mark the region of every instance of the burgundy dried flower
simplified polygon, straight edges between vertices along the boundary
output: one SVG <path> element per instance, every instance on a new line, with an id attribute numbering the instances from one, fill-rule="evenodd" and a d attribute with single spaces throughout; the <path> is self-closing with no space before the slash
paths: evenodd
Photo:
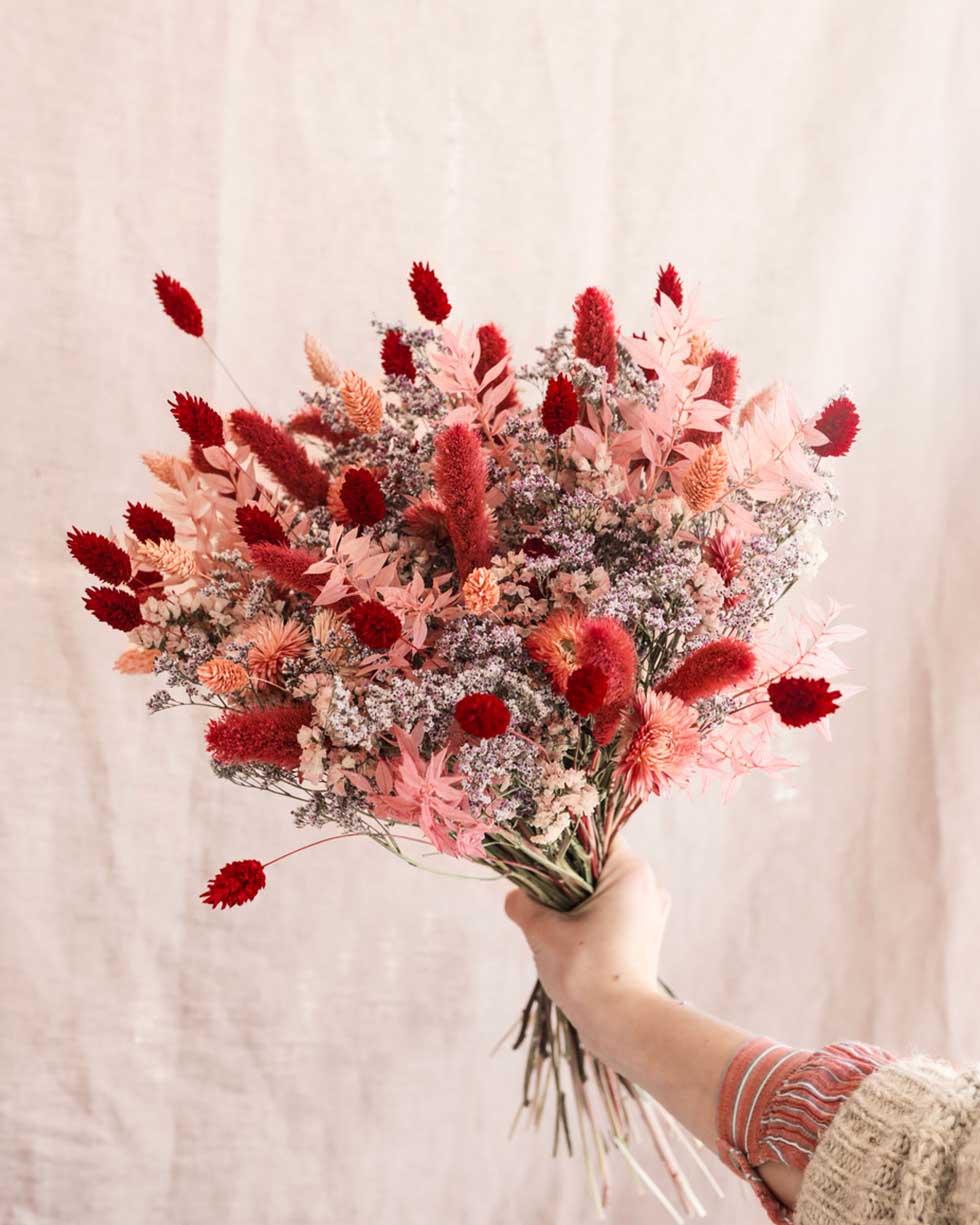
<path id="1" fill-rule="evenodd" d="M 382 367 L 386 375 L 390 377 L 402 376 L 414 381 L 417 373 L 411 349 L 407 343 L 403 340 L 400 331 L 396 329 L 389 329 L 384 336 L 381 349 L 381 357 Z"/>
<path id="2" fill-rule="evenodd" d="M 726 637 L 708 643 L 692 652 L 674 671 L 655 686 L 658 692 L 667 692 L 688 704 L 718 693 L 737 684 L 747 682 L 755 670 L 756 662 L 755 655 L 750 645 L 743 641 Z"/>
<path id="3" fill-rule="evenodd" d="M 236 512 L 236 523 L 243 540 L 249 545 L 263 543 L 284 546 L 288 543 L 284 529 L 274 515 L 253 504 L 239 506 Z"/>
<path id="4" fill-rule="evenodd" d="M 521 549 L 527 558 L 535 558 L 543 556 L 554 558 L 558 556 L 558 551 L 539 537 L 535 536 L 529 536 L 522 542 Z"/>
<path id="5" fill-rule="evenodd" d="M 84 599 L 84 606 L 99 620 L 115 629 L 127 632 L 143 624 L 143 619 L 140 604 L 135 596 L 111 587 L 91 587 L 86 589 Z"/>
<path id="6" fill-rule="evenodd" d="M 203 398 L 180 392 L 175 392 L 173 401 L 168 401 L 173 416 L 181 430 L 195 443 L 202 447 L 221 446 L 224 441 L 223 424 L 220 416 Z"/>
<path id="7" fill-rule="evenodd" d="M 442 430 L 435 438 L 434 479 L 437 492 L 445 509 L 446 519 L 460 580 L 464 581 L 472 569 L 488 565 L 491 553 L 488 515 L 486 505 L 486 462 L 478 436 L 471 427 L 463 423 L 457 423 Z"/>
<path id="8" fill-rule="evenodd" d="M 167 541 L 174 541 L 176 533 L 173 523 L 163 514 L 150 506 L 140 503 L 128 503 L 125 513 L 126 522 L 132 532 L 141 543 Z"/>
<path id="9" fill-rule="evenodd" d="M 574 310 L 576 319 L 573 341 L 576 355 L 590 362 L 593 366 L 606 368 L 609 383 L 615 383 L 617 372 L 616 326 L 612 299 L 607 293 L 596 287 L 589 287 L 575 299 Z"/>
<path id="10" fill-rule="evenodd" d="M 351 523 L 360 526 L 369 526 L 380 522 L 386 515 L 386 504 L 382 489 L 371 471 L 364 468 L 352 468 L 347 471 L 340 489 L 340 499 L 350 518 Z"/>
<path id="11" fill-rule="evenodd" d="M 249 446 L 259 460 L 291 495 L 307 509 L 323 505 L 326 500 L 329 484 L 328 476 L 320 467 L 309 459 L 300 444 L 278 425 L 254 410 L 238 409 L 231 416 L 232 427 L 243 444 Z"/>
<path id="12" fill-rule="evenodd" d="M 294 548 L 267 542 L 261 542 L 250 546 L 250 558 L 258 570 L 290 590 L 314 596 L 318 595 L 325 581 L 323 576 L 306 573 L 310 566 L 323 560 L 322 555 L 312 550 L 301 548 Z"/>
<path id="13" fill-rule="evenodd" d="M 850 450 L 858 431 L 860 419 L 853 401 L 846 397 L 839 397 L 828 404 L 814 423 L 815 428 L 825 435 L 828 441 L 813 448 L 815 453 L 823 457 L 836 457 L 845 455 Z"/>
<path id="14" fill-rule="evenodd" d="M 675 306 L 680 309 L 683 303 L 683 289 L 681 280 L 677 271 L 671 262 L 665 267 L 659 269 L 658 286 L 655 295 L 655 301 L 659 306 L 663 294 L 671 299 Z"/>
<path id="15" fill-rule="evenodd" d="M 161 271 L 153 277 L 157 295 L 165 312 L 180 329 L 193 336 L 200 338 L 203 334 L 203 321 L 200 309 L 190 293 L 177 281 Z"/>
<path id="16" fill-rule="evenodd" d="M 386 651 L 390 649 L 401 635 L 402 627 L 398 617 L 378 601 L 372 600 L 357 600 L 347 611 L 347 619 L 358 641 L 373 650 Z"/>
<path id="17" fill-rule="evenodd" d="M 574 670 L 568 679 L 565 695 L 572 709 L 580 716 L 587 717 L 597 713 L 605 703 L 609 686 L 608 679 L 604 671 L 596 665 L 587 664 Z"/>
<path id="18" fill-rule="evenodd" d="M 139 570 L 127 581 L 127 585 L 134 593 L 141 604 L 154 593 L 154 590 L 162 585 L 163 577 L 160 572 L 153 570 Z"/>
<path id="19" fill-rule="evenodd" d="M 285 704 L 241 710 L 228 710 L 220 718 L 209 723 L 206 730 L 207 747 L 214 758 L 221 763 L 232 764 L 261 763 L 279 766 L 284 769 L 298 768 L 302 752 L 297 739 L 300 728 L 311 723 L 313 716 L 312 705 L 307 702 Z"/>
<path id="20" fill-rule="evenodd" d="M 297 411 L 287 424 L 287 428 L 293 432 L 318 437 L 334 445 L 342 444 L 349 441 L 356 436 L 357 430 L 335 430 L 323 420 L 321 412 L 317 408 L 313 407 Z"/>
<path id="21" fill-rule="evenodd" d="M 480 739 L 491 739 L 503 734 L 508 728 L 510 721 L 510 712 L 506 704 L 497 696 L 489 693 L 473 693 L 459 700 L 456 704 L 454 712 L 456 719 L 463 731 Z"/>
<path id="22" fill-rule="evenodd" d="M 480 355 L 474 371 L 474 376 L 479 386 L 487 373 L 503 359 L 511 356 L 507 340 L 497 325 L 491 322 L 478 328 L 477 335 L 480 345 Z M 495 411 L 499 413 L 517 407 L 518 403 L 516 389 L 513 385 L 506 396 Z M 499 385 L 511 372 L 511 366 L 509 362 L 489 386 L 489 390 Z"/>
<path id="23" fill-rule="evenodd" d="M 419 310 L 423 317 L 439 325 L 447 318 L 451 310 L 451 305 L 440 281 L 428 264 L 413 262 L 409 283 Z"/>
<path id="24" fill-rule="evenodd" d="M 66 540 L 68 551 L 81 565 L 97 578 L 116 587 L 130 578 L 132 566 L 129 556 L 119 545 L 101 534 L 82 530 L 72 526 Z"/>
<path id="25" fill-rule="evenodd" d="M 718 349 L 713 349 L 706 356 L 704 365 L 712 367 L 712 380 L 705 398 L 718 402 L 731 409 L 735 404 L 739 374 L 739 362 L 737 356 Z M 721 419 L 720 424 L 728 425 L 728 416 Z"/>
<path id="26" fill-rule="evenodd" d="M 581 408 L 573 383 L 565 374 L 560 374 L 549 381 L 541 409 L 543 426 L 549 434 L 556 437 L 560 435 L 579 421 Z"/>
<path id="27" fill-rule="evenodd" d="M 771 707 L 785 725 L 800 727 L 816 722 L 837 710 L 837 704 L 842 695 L 840 691 L 831 689 L 827 680 L 823 678 L 783 677 L 771 683 L 767 691 Z"/>
<path id="28" fill-rule="evenodd" d="M 199 895 L 203 902 L 217 909 L 219 905 L 223 908 L 241 905 L 252 900 L 266 884 L 264 866 L 257 860 L 251 859 L 230 862 L 222 867 L 218 874 L 210 880 L 208 888 Z"/>

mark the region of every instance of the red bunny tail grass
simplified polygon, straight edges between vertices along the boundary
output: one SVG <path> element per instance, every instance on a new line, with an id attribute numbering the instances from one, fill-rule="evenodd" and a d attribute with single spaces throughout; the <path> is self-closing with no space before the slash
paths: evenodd
<path id="1" fill-rule="evenodd" d="M 569 378 L 564 374 L 560 374 L 549 381 L 541 409 L 542 422 L 547 432 L 556 438 L 580 420 L 581 408 L 574 386 Z"/>
<path id="2" fill-rule="evenodd" d="M 312 704 L 307 702 L 255 708 L 242 711 L 229 710 L 221 718 L 210 722 L 206 730 L 206 742 L 209 751 L 218 762 L 229 764 L 263 763 L 290 769 L 298 768 L 301 758 L 301 750 L 297 739 L 300 728 L 310 724 L 313 717 Z"/>
<path id="3" fill-rule="evenodd" d="M 132 532 L 141 543 L 151 542 L 174 541 L 176 533 L 173 523 L 159 511 L 145 504 L 139 503 L 128 503 L 125 513 L 126 522 Z"/>
<path id="4" fill-rule="evenodd" d="M 565 695 L 572 709 L 583 718 L 596 714 L 605 704 L 608 691 L 608 680 L 604 672 L 595 665 L 588 664 L 574 670 L 569 677 Z"/>
<path id="5" fill-rule="evenodd" d="M 730 409 L 734 406 L 739 378 L 739 364 L 737 356 L 718 349 L 712 349 L 707 356 L 703 365 L 712 367 L 712 380 L 706 398 L 722 404 Z M 721 424 L 728 425 L 728 417 L 721 419 Z"/>
<path id="6" fill-rule="evenodd" d="M 403 376 L 414 382 L 417 373 L 411 349 L 403 339 L 401 333 L 395 329 L 389 329 L 384 336 L 381 349 L 381 362 L 384 373 L 390 377 Z"/>
<path id="7" fill-rule="evenodd" d="M 128 581 L 132 572 L 132 564 L 128 554 L 118 545 L 103 535 L 72 527 L 67 535 L 66 542 L 68 550 L 74 559 L 98 579 L 113 586 L 117 586 Z"/>
<path id="8" fill-rule="evenodd" d="M 497 325 L 491 322 L 480 327 L 476 333 L 480 344 L 480 354 L 474 374 L 479 385 L 487 373 L 502 360 L 511 356 L 507 340 Z M 513 386 L 503 401 L 496 407 L 498 413 L 518 406 L 516 390 Z M 512 371 L 509 361 L 500 374 L 493 382 L 488 390 L 499 385 Z"/>
<path id="9" fill-rule="evenodd" d="M 711 696 L 735 685 L 750 680 L 756 665 L 755 655 L 750 645 L 738 639 L 722 638 L 696 649 L 667 677 L 656 686 L 657 692 L 667 692 L 688 704 Z"/>
<path id="10" fill-rule="evenodd" d="M 274 515 L 254 505 L 242 505 L 236 511 L 236 523 L 243 540 L 250 546 L 262 543 L 284 546 L 288 543 L 284 529 Z"/>
<path id="11" fill-rule="evenodd" d="M 127 632 L 144 623 L 139 601 L 135 596 L 111 587 L 91 587 L 85 590 L 84 606 L 99 620 L 115 629 Z"/>
<path id="12" fill-rule="evenodd" d="M 473 693 L 459 700 L 456 704 L 454 712 L 456 720 L 464 732 L 480 739 L 491 739 L 503 734 L 508 728 L 511 716 L 507 706 L 498 696 L 488 693 Z"/>
<path id="13" fill-rule="evenodd" d="M 612 617 L 586 618 L 582 623 L 576 661 L 579 667 L 592 666 L 604 673 L 608 684 L 606 704 L 616 704 L 622 702 L 632 694 L 635 687 L 637 670 L 637 655 L 632 637 L 623 625 Z"/>
<path id="14" fill-rule="evenodd" d="M 468 425 L 457 423 L 441 431 L 435 438 L 434 478 L 436 490 L 445 509 L 446 519 L 460 580 L 464 581 L 472 569 L 488 565 L 491 553 L 488 516 L 486 506 L 486 461 L 477 435 Z"/>
<path id="15" fill-rule="evenodd" d="M 177 281 L 161 271 L 153 277 L 156 293 L 165 312 L 180 329 L 193 336 L 200 338 L 203 334 L 203 321 L 201 311 L 191 294 Z"/>
<path id="16" fill-rule="evenodd" d="M 250 546 L 250 558 L 259 570 L 285 588 L 313 596 L 318 595 L 325 581 L 323 576 L 305 573 L 309 567 L 322 560 L 322 555 L 312 550 L 301 548 L 293 548 L 266 542 L 261 542 Z"/>
<path id="17" fill-rule="evenodd" d="M 665 267 L 659 268 L 658 285 L 655 295 L 655 302 L 659 305 L 664 294 L 680 309 L 683 303 L 683 289 L 681 280 L 676 268 L 669 262 Z"/>
<path id="18" fill-rule="evenodd" d="M 168 401 L 173 416 L 179 426 L 192 442 L 202 447 L 221 446 L 224 442 L 223 422 L 220 416 L 203 398 L 175 391 L 173 401 Z"/>
<path id="19" fill-rule="evenodd" d="M 214 907 L 224 908 L 241 905 L 250 901 L 266 886 L 266 879 L 263 865 L 256 859 L 231 862 L 223 866 L 216 876 L 211 879 L 206 890 L 200 894 L 201 901 Z"/>
<path id="20" fill-rule="evenodd" d="M 848 397 L 839 397 L 828 404 L 814 423 L 815 428 L 825 435 L 828 441 L 813 448 L 816 454 L 823 457 L 839 457 L 849 452 L 858 432 L 860 419 L 854 404 Z"/>
<path id="21" fill-rule="evenodd" d="M 254 410 L 240 409 L 233 413 L 231 419 L 234 430 L 241 442 L 250 447 L 264 467 L 307 509 L 319 506 L 325 502 L 329 486 L 328 475 L 308 458 L 302 447 L 283 429 Z"/>
<path id="22" fill-rule="evenodd" d="M 428 265 L 415 262 L 412 266 L 409 283 L 419 310 L 423 317 L 434 323 L 441 324 L 451 312 L 451 305 L 440 281 Z"/>
<path id="23" fill-rule="evenodd" d="M 347 619 L 358 641 L 373 650 L 386 651 L 390 649 L 401 635 L 402 628 L 401 623 L 396 615 L 378 601 L 374 600 L 357 600 L 347 611 Z"/>
<path id="24" fill-rule="evenodd" d="M 288 421 L 287 428 L 292 432 L 320 438 L 334 445 L 346 443 L 356 436 L 356 430 L 336 430 L 324 421 L 320 411 L 314 408 L 300 410 Z"/>
<path id="25" fill-rule="evenodd" d="M 576 320 L 574 332 L 574 347 L 576 355 L 590 362 L 594 367 L 605 367 L 610 384 L 615 382 L 617 373 L 616 326 L 612 298 L 598 287 L 589 287 L 575 299 L 574 308 Z"/>
<path id="26" fill-rule="evenodd" d="M 352 524 L 360 526 L 370 526 L 384 519 L 386 512 L 386 503 L 381 487 L 372 472 L 363 468 L 351 468 L 347 472 L 341 485 L 339 496 Z"/>
<path id="27" fill-rule="evenodd" d="M 771 683 L 767 691 L 771 707 L 785 725 L 796 727 L 802 727 L 820 720 L 838 709 L 838 701 L 842 695 L 840 691 L 831 689 L 827 680 L 823 678 L 783 677 Z"/>

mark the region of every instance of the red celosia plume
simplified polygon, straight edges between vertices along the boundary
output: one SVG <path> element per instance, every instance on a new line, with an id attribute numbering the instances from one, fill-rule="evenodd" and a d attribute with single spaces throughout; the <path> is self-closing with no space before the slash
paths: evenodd
<path id="1" fill-rule="evenodd" d="M 314 564 L 323 560 L 322 555 L 312 550 L 301 548 L 292 548 L 272 543 L 261 542 L 250 546 L 250 557 L 257 568 L 285 588 L 315 596 L 319 594 L 325 580 L 323 576 L 304 573 Z"/>
<path id="2" fill-rule="evenodd" d="M 575 322 L 573 342 L 576 355 L 588 361 L 594 366 L 606 368 L 609 383 L 615 383 L 617 372 L 616 326 L 612 299 L 607 293 L 596 287 L 590 287 L 577 296 L 574 304 Z"/>
<path id="3" fill-rule="evenodd" d="M 86 569 L 97 578 L 108 584 L 115 586 L 128 581 L 132 572 L 132 564 L 128 554 L 117 544 L 101 534 L 82 530 L 72 526 L 67 536 L 67 547 L 71 555 Z"/>
<path id="4" fill-rule="evenodd" d="M 664 267 L 659 268 L 658 285 L 655 295 L 655 302 L 659 305 L 661 301 L 662 295 L 666 295 L 679 310 L 683 303 L 683 289 L 681 280 L 677 271 L 671 262 Z"/>
<path id="5" fill-rule="evenodd" d="M 220 416 L 203 398 L 175 391 L 173 401 L 168 401 L 173 416 L 181 430 L 196 444 L 202 447 L 217 446 L 223 445 L 224 439 L 223 424 Z"/>
<path id="6" fill-rule="evenodd" d="M 227 710 L 220 718 L 209 723 L 206 730 L 207 748 L 217 761 L 228 764 L 264 763 L 287 769 L 296 768 L 300 765 L 301 751 L 297 738 L 300 729 L 312 722 L 313 712 L 311 703 L 291 703 L 273 706 L 253 708 L 241 711 Z"/>
<path id="7" fill-rule="evenodd" d="M 815 428 L 825 435 L 828 441 L 813 448 L 814 452 L 823 457 L 836 457 L 845 455 L 850 450 L 858 431 L 860 419 L 853 401 L 846 397 L 839 397 L 828 404 L 814 423 Z"/>
<path id="8" fill-rule="evenodd" d="M 112 587 L 91 587 L 86 589 L 84 599 L 84 606 L 99 620 L 115 629 L 127 632 L 144 623 L 139 601 L 135 596 Z"/>
<path id="9" fill-rule="evenodd" d="M 236 521 L 239 531 L 245 543 L 251 546 L 261 543 L 283 546 L 287 545 L 287 538 L 284 530 L 278 519 L 271 513 L 253 504 L 247 504 L 238 507 L 236 511 Z"/>
<path id="10" fill-rule="evenodd" d="M 749 644 L 738 639 L 722 638 L 694 650 L 670 675 L 656 685 L 657 692 L 667 692 L 687 703 L 706 698 L 751 678 L 756 666 L 755 654 Z"/>
<path id="11" fill-rule="evenodd" d="M 190 293 L 177 281 L 161 271 L 153 278 L 157 295 L 166 313 L 179 328 L 192 336 L 199 337 L 203 336 L 203 321 L 200 309 Z"/>
<path id="12" fill-rule="evenodd" d="M 842 695 L 839 690 L 832 690 L 827 680 L 823 678 L 783 677 L 771 683 L 767 691 L 771 707 L 785 725 L 796 727 L 802 727 L 820 720 L 838 709 L 838 701 Z"/>
<path id="13" fill-rule="evenodd" d="M 388 329 L 383 339 L 381 349 L 381 361 L 384 372 L 390 377 L 402 376 L 414 381 L 417 373 L 411 349 L 403 339 L 401 333 L 396 329 Z"/>
<path id="14" fill-rule="evenodd" d="M 510 712 L 506 704 L 497 696 L 489 693 L 473 693 L 459 700 L 455 707 L 455 717 L 463 731 L 480 739 L 490 739 L 505 733 L 510 722 Z"/>
<path id="15" fill-rule="evenodd" d="M 573 710 L 582 717 L 588 717 L 597 713 L 605 703 L 609 687 L 607 678 L 602 669 L 594 665 L 588 664 L 574 670 L 569 677 L 566 688 L 566 697 Z"/>
<path id="16" fill-rule="evenodd" d="M 706 398 L 722 404 L 729 409 L 733 407 L 736 398 L 739 374 L 739 364 L 737 356 L 718 349 L 712 349 L 704 360 L 704 367 L 712 367 L 712 380 Z M 722 424 L 728 425 L 728 417 L 720 419 Z"/>
<path id="17" fill-rule="evenodd" d="M 400 621 L 394 613 L 376 600 L 358 600 L 347 611 L 346 616 L 357 640 L 374 651 L 388 651 L 400 637 L 402 628 Z"/>
<path id="18" fill-rule="evenodd" d="M 149 542 L 174 541 L 176 534 L 174 525 L 167 517 L 154 508 L 142 503 L 128 503 L 125 513 L 126 522 L 135 537 L 142 543 Z"/>
<path id="19" fill-rule="evenodd" d="M 270 420 L 254 410 L 238 409 L 231 415 L 233 429 L 241 442 L 250 447 L 258 459 L 293 497 L 308 509 L 322 505 L 326 499 L 330 481 L 326 473 L 308 458 L 304 450 L 287 432 Z"/>
<path id="20" fill-rule="evenodd" d="M 386 505 L 383 492 L 376 478 L 370 470 L 363 468 L 350 468 L 346 474 L 340 488 L 340 499 L 350 518 L 352 524 L 360 526 L 369 526 L 380 522 L 386 515 Z"/>
<path id="21" fill-rule="evenodd" d="M 423 317 L 439 325 L 447 318 L 451 310 L 451 305 L 440 281 L 428 265 L 416 261 L 412 267 L 409 283 L 419 310 Z"/>
<path id="22" fill-rule="evenodd" d="M 481 383 L 486 374 L 503 359 L 510 356 L 509 344 L 498 326 L 492 322 L 479 327 L 477 335 L 480 345 L 480 355 L 473 374 L 477 382 Z M 512 386 L 506 397 L 497 407 L 496 412 L 499 413 L 516 407 L 518 403 L 516 389 Z M 499 385 L 512 370 L 509 361 L 501 373 L 490 385 L 490 389 Z"/>
<path id="23" fill-rule="evenodd" d="M 542 421 L 547 432 L 553 436 L 557 437 L 577 423 L 580 419 L 581 407 L 573 383 L 565 374 L 559 374 L 549 381 L 541 409 Z"/>
<path id="24" fill-rule="evenodd" d="M 457 423 L 441 431 L 436 437 L 434 447 L 434 478 L 436 490 L 445 509 L 446 519 L 460 580 L 465 580 L 471 570 L 488 564 L 491 554 L 489 524 L 486 505 L 486 461 L 477 434 L 467 424 Z"/>
<path id="25" fill-rule="evenodd" d="M 618 703 L 632 695 L 636 683 L 637 657 L 634 642 L 627 629 L 612 617 L 585 618 L 581 625 L 577 661 L 578 667 L 593 666 L 604 672 L 608 685 L 606 703 Z"/>
<path id="26" fill-rule="evenodd" d="M 263 864 L 256 859 L 229 862 L 210 881 L 207 889 L 200 894 L 201 901 L 214 907 L 224 908 L 241 905 L 254 899 L 260 890 L 266 886 L 266 880 Z"/>

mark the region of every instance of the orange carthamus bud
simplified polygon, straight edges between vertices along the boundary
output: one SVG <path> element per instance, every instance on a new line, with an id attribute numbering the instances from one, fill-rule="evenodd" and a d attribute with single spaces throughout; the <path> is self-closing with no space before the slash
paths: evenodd
<path id="1" fill-rule="evenodd" d="M 382 417 L 382 405 L 378 393 L 365 379 L 351 369 L 345 373 L 340 388 L 340 395 L 349 419 L 356 429 L 365 434 L 374 434 L 378 432 Z"/>
<path id="2" fill-rule="evenodd" d="M 315 338 L 307 333 L 304 338 L 304 350 L 311 373 L 315 380 L 326 386 L 338 386 L 341 381 L 341 372 L 338 366 L 328 354 L 321 349 Z"/>
<path id="3" fill-rule="evenodd" d="M 140 561 L 146 563 L 150 568 L 178 581 L 185 581 L 197 573 L 197 559 L 193 553 L 172 541 L 161 540 L 159 541 L 145 541 L 140 545 L 139 552 Z"/>
<path id="4" fill-rule="evenodd" d="M 498 604 L 500 596 L 499 584 L 487 567 L 478 567 L 470 572 L 463 584 L 462 591 L 464 604 L 468 611 L 478 615 L 488 612 Z"/>
<path id="5" fill-rule="evenodd" d="M 243 666 L 228 659 L 216 658 L 201 664 L 197 672 L 198 680 L 216 694 L 228 694 L 240 691 L 249 685 L 249 674 Z"/>
<path id="6" fill-rule="evenodd" d="M 132 648 L 123 652 L 114 663 L 114 670 L 127 675 L 147 674 L 152 673 L 155 659 L 161 654 L 160 650 L 144 648 Z"/>
<path id="7" fill-rule="evenodd" d="M 681 489 L 683 498 L 692 511 L 699 513 L 706 511 L 715 506 L 724 494 L 727 487 L 728 463 L 723 447 L 719 445 L 713 445 L 702 450 L 690 465 L 682 480 Z"/>

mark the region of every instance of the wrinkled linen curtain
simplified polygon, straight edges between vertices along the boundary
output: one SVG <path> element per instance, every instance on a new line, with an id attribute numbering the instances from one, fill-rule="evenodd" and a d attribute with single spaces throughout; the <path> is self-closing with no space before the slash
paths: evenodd
<path id="1" fill-rule="evenodd" d="M 594 1219 L 577 1166 L 550 1156 L 550 1137 L 506 1136 L 519 1091 L 519 1059 L 489 1051 L 521 1005 L 533 973 L 519 933 L 502 916 L 503 887 L 417 872 L 350 840 L 278 864 L 265 894 L 246 909 L 213 913 L 196 899 L 210 874 L 230 858 L 269 858 L 304 841 L 282 803 L 214 780 L 202 746 L 203 712 L 144 713 L 153 681 L 112 672 L 120 640 L 81 610 L 84 577 L 63 548 L 69 524 L 105 531 L 151 489 L 137 452 L 178 445 L 165 402 L 175 388 L 193 390 L 227 411 L 242 401 L 206 352 L 163 318 L 150 287 L 161 267 L 193 288 L 219 351 L 258 406 L 285 415 L 307 383 L 301 335 L 313 331 L 345 366 L 378 373 L 372 317 L 415 319 L 406 280 L 413 259 L 430 260 L 448 287 L 460 321 L 501 323 L 522 362 L 570 317 L 573 295 L 593 282 L 612 292 L 624 330 L 644 328 L 658 263 L 672 260 L 702 296 L 717 342 L 741 354 L 746 391 L 783 376 L 811 412 L 847 382 L 865 421 L 854 454 L 839 466 L 845 519 L 827 533 L 830 559 L 805 595 L 839 598 L 870 633 L 846 652 L 863 692 L 834 717 L 832 745 L 811 732 L 785 737 L 799 771 L 747 781 L 732 801 L 673 795 L 645 809 L 630 832 L 675 895 L 663 973 L 685 999 L 754 1029 L 806 1046 L 847 1036 L 962 1059 L 980 1057 L 978 949 L 977 348 L 977 12 L 967 0 L 805 0 L 801 3 L 609 0 L 520 3 L 220 3 L 40 0 L 9 12 L 2 55 L 4 460 L 3 815 L 0 825 L 2 1033 L 0 1217 L 13 1225 L 204 1225 L 587 1223 Z M 762 1218 L 748 1192 L 715 1163 L 729 1198 L 707 1200 L 710 1222 L 745 1225 Z M 626 1224 L 663 1219 L 620 1165 L 608 1219 Z"/>

